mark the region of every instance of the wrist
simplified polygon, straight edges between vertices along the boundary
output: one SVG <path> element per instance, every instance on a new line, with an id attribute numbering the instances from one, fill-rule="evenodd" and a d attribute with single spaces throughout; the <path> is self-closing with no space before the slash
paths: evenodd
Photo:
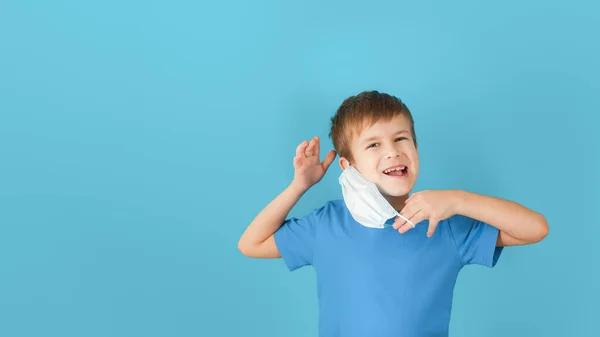
<path id="1" fill-rule="evenodd" d="M 303 195 L 303 194 L 310 188 L 303 185 L 302 185 L 295 181 L 292 181 L 288 187 L 288 189 L 299 196 Z"/>
<path id="2" fill-rule="evenodd" d="M 453 190 L 454 200 L 454 213 L 457 214 L 464 215 L 465 213 L 465 208 L 468 201 L 468 192 L 461 190 L 455 190 L 454 192 Z"/>

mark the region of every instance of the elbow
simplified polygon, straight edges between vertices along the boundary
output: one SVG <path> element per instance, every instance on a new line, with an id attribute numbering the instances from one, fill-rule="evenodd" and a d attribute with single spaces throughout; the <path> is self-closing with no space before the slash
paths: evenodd
<path id="1" fill-rule="evenodd" d="M 248 246 L 244 241 L 243 238 L 241 238 L 238 243 L 238 250 L 244 255 L 250 257 L 250 250 Z"/>
<path id="2" fill-rule="evenodd" d="M 242 237 L 239 241 L 238 244 L 238 249 L 244 256 L 251 257 L 257 257 L 257 250 L 256 248 L 257 246 Z"/>

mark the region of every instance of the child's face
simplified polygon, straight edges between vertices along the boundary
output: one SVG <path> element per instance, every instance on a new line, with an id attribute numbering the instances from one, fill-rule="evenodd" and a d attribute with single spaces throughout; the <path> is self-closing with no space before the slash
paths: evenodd
<path id="1" fill-rule="evenodd" d="M 367 179 L 377 185 L 384 196 L 390 198 L 407 196 L 415 184 L 419 170 L 419 161 L 418 152 L 413 140 L 409 121 L 404 115 L 398 115 L 389 121 L 380 120 L 371 127 L 365 127 L 358 136 L 353 137 L 350 146 L 354 160 L 351 164 Z M 340 158 L 340 164 L 343 169 L 347 167 L 347 158 Z M 404 170 L 390 172 L 385 170 L 398 167 L 405 167 Z"/>

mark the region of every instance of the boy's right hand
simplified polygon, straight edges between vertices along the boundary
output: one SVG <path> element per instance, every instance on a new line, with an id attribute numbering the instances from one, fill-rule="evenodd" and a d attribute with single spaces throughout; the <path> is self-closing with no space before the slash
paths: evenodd
<path id="1" fill-rule="evenodd" d="M 336 152 L 332 150 L 327 154 L 322 163 L 320 160 L 320 141 L 318 135 L 308 142 L 306 140 L 299 144 L 296 150 L 296 155 L 294 158 L 293 163 L 295 170 L 294 179 L 292 184 L 304 190 L 307 190 L 315 184 L 320 181 L 336 156 Z"/>

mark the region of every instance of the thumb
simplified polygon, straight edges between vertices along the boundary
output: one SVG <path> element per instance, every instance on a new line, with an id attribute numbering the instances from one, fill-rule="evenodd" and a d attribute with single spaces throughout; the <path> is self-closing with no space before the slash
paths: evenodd
<path id="1" fill-rule="evenodd" d="M 332 163 L 336 156 L 336 152 L 333 150 L 331 150 L 324 159 L 322 163 L 325 172 L 326 171 L 327 171 L 329 167 Z"/>

